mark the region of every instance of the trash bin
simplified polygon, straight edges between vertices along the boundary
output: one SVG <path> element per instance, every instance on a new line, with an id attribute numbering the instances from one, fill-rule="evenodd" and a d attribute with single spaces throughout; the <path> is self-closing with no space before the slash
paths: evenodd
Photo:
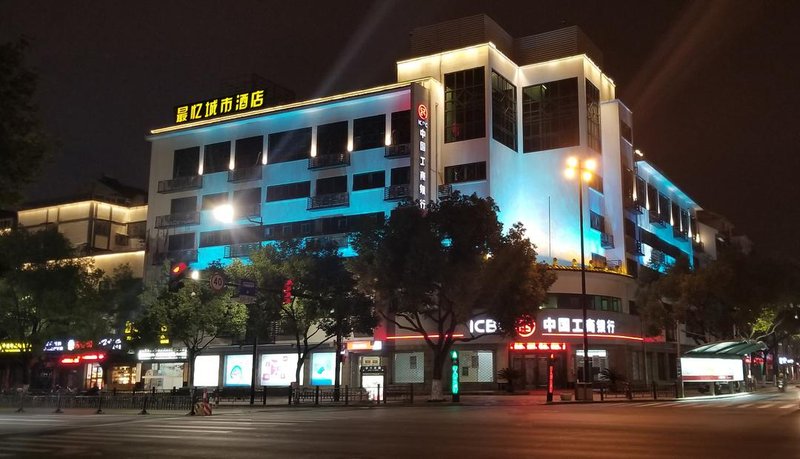
<path id="1" fill-rule="evenodd" d="M 588 382 L 577 382 L 576 385 L 575 401 L 589 401 L 593 400 L 593 396 L 592 383 Z"/>

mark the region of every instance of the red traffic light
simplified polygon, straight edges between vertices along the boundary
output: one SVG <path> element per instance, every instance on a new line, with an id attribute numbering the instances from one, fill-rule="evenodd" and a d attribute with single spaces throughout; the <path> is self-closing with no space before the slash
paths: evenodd
<path id="1" fill-rule="evenodd" d="M 170 275 L 173 277 L 177 277 L 184 273 L 188 268 L 187 264 L 184 262 L 180 262 L 173 264 L 170 270 Z"/>

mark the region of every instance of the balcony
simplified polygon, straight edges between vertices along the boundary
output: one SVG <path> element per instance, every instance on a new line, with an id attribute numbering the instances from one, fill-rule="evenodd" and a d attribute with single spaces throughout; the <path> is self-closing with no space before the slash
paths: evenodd
<path id="1" fill-rule="evenodd" d="M 332 193 L 319 195 L 308 198 L 308 210 L 320 209 L 327 208 L 345 206 L 349 206 L 349 192 L 341 192 L 339 193 Z"/>
<path id="2" fill-rule="evenodd" d="M 688 234 L 684 231 L 683 231 L 678 227 L 673 227 L 673 235 L 675 239 L 687 241 L 688 239 Z"/>
<path id="3" fill-rule="evenodd" d="M 198 258 L 198 253 L 197 249 L 183 249 L 179 250 L 173 250 L 155 253 L 153 257 L 153 265 L 162 265 L 166 260 L 170 260 L 172 262 L 185 262 L 187 263 L 196 262 Z"/>
<path id="4" fill-rule="evenodd" d="M 602 232 L 601 235 L 601 246 L 605 249 L 612 249 L 615 247 L 614 242 L 614 238 L 612 234 L 607 234 L 609 233 Z"/>
<path id="5" fill-rule="evenodd" d="M 261 220 L 261 203 L 250 203 L 248 204 L 238 204 L 234 205 L 236 219 L 246 219 L 252 222 L 255 220 Z"/>
<path id="6" fill-rule="evenodd" d="M 666 218 L 654 210 L 649 210 L 649 220 L 652 225 L 662 227 L 662 228 L 667 226 L 668 222 Z"/>
<path id="7" fill-rule="evenodd" d="M 236 169 L 228 171 L 228 182 L 239 182 L 256 180 L 260 180 L 262 177 L 262 168 L 261 164 L 256 166 Z"/>
<path id="8" fill-rule="evenodd" d="M 182 177 L 175 178 L 168 180 L 163 180 L 158 182 L 158 193 L 168 193 L 187 190 L 198 189 L 202 187 L 203 182 L 201 174 L 196 176 Z"/>
<path id="9" fill-rule="evenodd" d="M 700 253 L 704 253 L 705 251 L 703 242 L 699 241 L 692 240 L 692 247 L 694 252 Z"/>
<path id="10" fill-rule="evenodd" d="M 312 170 L 315 169 L 322 169 L 335 167 L 348 166 L 350 165 L 350 157 L 349 153 L 345 152 L 344 153 L 334 154 L 319 155 L 309 158 L 308 163 L 308 169 Z"/>
<path id="11" fill-rule="evenodd" d="M 128 235 L 120 233 L 115 233 L 114 242 L 115 245 L 120 246 L 127 247 L 130 243 L 130 239 Z"/>
<path id="12" fill-rule="evenodd" d="M 182 226 L 195 225 L 200 223 L 200 212 L 196 211 L 188 212 L 157 216 L 155 222 L 155 228 L 164 228 Z"/>
<path id="13" fill-rule="evenodd" d="M 385 187 L 384 198 L 385 201 L 399 200 L 404 199 L 410 197 L 410 185 L 406 184 L 402 184 L 400 185 L 392 185 L 388 187 Z"/>
<path id="14" fill-rule="evenodd" d="M 234 244 L 224 247 L 224 258 L 232 258 L 249 257 L 253 252 L 261 247 L 261 243 L 241 243 L 237 244 Z"/>
<path id="15" fill-rule="evenodd" d="M 650 259 L 650 264 L 658 266 L 666 264 L 666 255 L 662 252 L 656 249 L 652 249 Z"/>
<path id="16" fill-rule="evenodd" d="M 644 255 L 641 242 L 636 240 L 633 237 L 627 236 L 625 238 L 625 244 L 626 252 L 635 255 L 640 256 Z"/>
<path id="17" fill-rule="evenodd" d="M 400 157 L 409 156 L 411 151 L 410 143 L 404 143 L 406 144 L 391 145 L 385 147 L 385 158 L 396 158 Z"/>
<path id="18" fill-rule="evenodd" d="M 643 205 L 639 202 L 631 198 L 626 199 L 625 209 L 632 213 L 640 215 L 644 213 L 644 209 Z"/>

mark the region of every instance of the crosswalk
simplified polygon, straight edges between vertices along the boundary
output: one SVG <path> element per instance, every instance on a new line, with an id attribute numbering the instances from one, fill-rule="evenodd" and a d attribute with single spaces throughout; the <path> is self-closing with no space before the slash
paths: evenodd
<path id="1" fill-rule="evenodd" d="M 689 410 L 692 409 L 717 408 L 726 409 L 770 409 L 793 410 L 800 409 L 800 403 L 796 402 L 789 402 L 785 400 L 779 401 L 767 401 L 745 402 L 738 400 L 725 401 L 721 400 L 697 401 L 685 400 L 675 401 L 651 402 L 625 404 L 631 407 L 637 408 L 664 407 L 680 408 Z"/>
<path id="2" fill-rule="evenodd" d="M 85 415 L 68 415 L 0 416 L 0 458 L 13 457 L 42 457 L 46 455 L 58 457 L 86 457 L 106 455 L 115 448 L 133 448 L 141 454 L 152 448 L 145 456 L 157 452 L 158 443 L 182 443 L 211 447 L 222 440 L 241 444 L 259 440 L 259 436 L 271 431 L 304 430 L 315 423 L 335 421 L 342 418 L 333 413 L 321 413 L 313 416 L 276 416 L 272 418 L 256 416 L 230 416 L 190 417 L 182 416 L 156 417 L 108 416 L 99 421 Z"/>

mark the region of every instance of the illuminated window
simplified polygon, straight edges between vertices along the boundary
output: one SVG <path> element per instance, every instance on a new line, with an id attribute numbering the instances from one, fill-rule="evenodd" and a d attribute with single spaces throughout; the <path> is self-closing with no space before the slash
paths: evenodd
<path id="1" fill-rule="evenodd" d="M 465 182 L 482 180 L 486 179 L 486 162 L 478 162 L 472 163 L 445 167 L 445 183 L 448 184 Z"/>
<path id="2" fill-rule="evenodd" d="M 599 97 L 599 90 L 590 81 L 586 80 L 586 95 L 587 117 L 587 134 L 588 146 L 597 152 L 601 152 L 600 118 Z"/>
<path id="3" fill-rule="evenodd" d="M 173 178 L 196 176 L 198 174 L 199 164 L 199 156 L 200 146 L 177 150 L 174 152 L 173 169 Z"/>
<path id="4" fill-rule="evenodd" d="M 445 121 L 445 139 L 446 143 L 485 137 L 485 112 L 484 67 L 478 67 L 444 75 L 445 97 L 445 109 L 444 113 Z"/>
<path id="5" fill-rule="evenodd" d="M 386 119 L 385 115 L 374 116 L 356 119 L 353 122 L 353 148 L 355 151 L 383 147 L 385 141 Z"/>
<path id="6" fill-rule="evenodd" d="M 512 85 L 509 81 L 494 71 L 492 73 L 492 138 L 515 151 L 517 150 L 517 108 L 516 87 Z"/>
<path id="7" fill-rule="evenodd" d="M 203 173 L 208 174 L 215 173 L 229 170 L 230 162 L 231 142 L 227 141 L 204 146 L 204 150 Z"/>
<path id="8" fill-rule="evenodd" d="M 270 134 L 268 137 L 268 164 L 272 164 L 297 160 L 306 159 L 310 156 L 312 129 L 309 127 L 300 129 Z"/>
<path id="9" fill-rule="evenodd" d="M 523 88 L 522 101 L 523 146 L 523 152 L 531 152 L 575 146 L 579 145 L 579 128 L 578 89 L 577 78 L 571 78 Z"/>

